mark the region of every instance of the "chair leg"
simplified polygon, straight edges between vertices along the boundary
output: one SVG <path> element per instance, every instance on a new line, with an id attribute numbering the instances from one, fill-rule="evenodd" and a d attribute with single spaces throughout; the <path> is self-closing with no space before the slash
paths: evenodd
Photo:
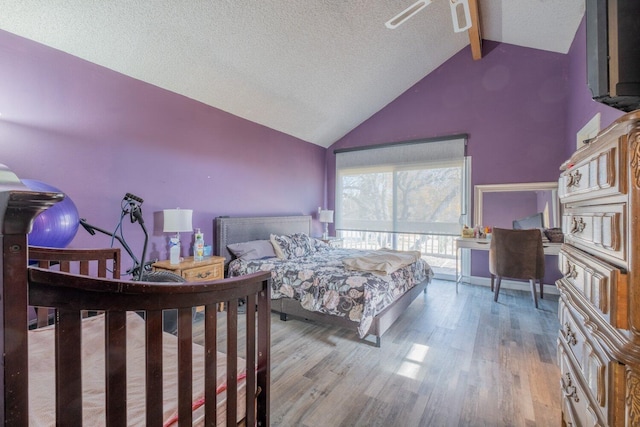
<path id="1" fill-rule="evenodd" d="M 538 303 L 536 289 L 536 283 L 535 279 L 531 279 L 529 280 L 530 282 L 532 295 L 536 310 L 538 307 Z"/>
<path id="2" fill-rule="evenodd" d="M 494 302 L 497 302 L 501 283 L 502 276 L 497 276 L 495 284 L 494 298 Z"/>
<path id="3" fill-rule="evenodd" d="M 539 282 L 540 292 L 540 299 L 543 299 L 543 283 L 542 279 L 539 280 L 540 284 Z"/>
<path id="4" fill-rule="evenodd" d="M 491 286 L 491 290 L 493 293 L 494 289 L 494 281 L 495 277 L 492 273 L 490 276 L 491 280 L 490 282 Z"/>

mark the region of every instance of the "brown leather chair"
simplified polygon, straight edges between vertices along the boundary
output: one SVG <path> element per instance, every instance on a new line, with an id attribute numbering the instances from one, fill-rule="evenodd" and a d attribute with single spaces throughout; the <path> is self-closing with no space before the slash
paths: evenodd
<path id="1" fill-rule="evenodd" d="M 492 275 L 491 282 L 491 290 L 494 291 L 494 275 L 496 279 L 495 286 L 494 302 L 498 300 L 498 298 L 502 277 L 530 281 L 531 291 L 535 306 L 538 309 L 538 303 L 535 285 L 536 279 L 540 284 L 540 297 L 543 298 L 544 254 L 541 231 L 537 229 L 525 230 L 515 230 L 494 228 L 490 245 L 489 257 L 490 271 Z"/>

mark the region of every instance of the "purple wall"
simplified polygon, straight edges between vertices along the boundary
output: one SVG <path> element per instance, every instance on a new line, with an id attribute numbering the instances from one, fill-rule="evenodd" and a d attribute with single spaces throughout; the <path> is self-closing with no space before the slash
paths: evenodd
<path id="1" fill-rule="evenodd" d="M 528 182 L 557 181 L 560 164 L 575 151 L 576 134 L 596 113 L 600 112 L 602 129 L 624 113 L 592 100 L 586 81 L 586 33 L 584 19 L 567 55 L 553 53 L 487 41 L 483 42 L 483 58 L 479 61 L 473 61 L 468 47 L 462 50 L 448 61 L 327 150 L 327 184 L 328 200 L 334 200 L 335 186 L 335 156 L 332 149 L 352 147 L 462 133 L 469 134 L 468 154 L 472 157 L 472 185 Z M 473 253 L 472 276 L 488 276 L 488 256 L 483 253 Z M 547 257 L 547 272 L 544 282 L 551 283 L 560 275 L 553 257 Z"/>
<path id="2" fill-rule="evenodd" d="M 554 221 L 552 210 L 553 191 L 519 191 L 517 192 L 486 192 L 483 197 L 483 225 L 501 228 L 512 228 L 514 220 L 522 219 L 538 213 L 543 213 L 544 225 L 548 228 L 559 226 Z"/>
<path id="3" fill-rule="evenodd" d="M 568 71 L 569 58 L 565 55 L 487 41 L 483 41 L 483 59 L 474 62 L 468 47 L 461 50 L 448 61 L 331 147 L 327 155 L 328 185 L 329 200 L 334 200 L 335 186 L 335 159 L 333 149 L 464 133 L 469 134 L 468 155 L 472 156 L 472 185 L 529 182 L 557 181 L 559 173 L 559 167 L 566 156 L 566 110 L 569 99 Z M 472 275 L 488 275 L 486 254 L 473 253 Z"/>
<path id="4" fill-rule="evenodd" d="M 538 202 L 537 193 L 530 191 L 526 192 L 489 192 L 484 195 L 483 200 L 483 225 L 501 228 L 512 228 L 513 221 L 519 219 L 538 213 Z"/>
<path id="5" fill-rule="evenodd" d="M 143 211 L 146 224 L 153 234 L 149 248 L 152 257 L 167 259 L 167 236 L 161 232 L 161 210 L 175 207 L 194 209 L 193 224 L 204 231 L 206 244 L 213 244 L 214 217 L 222 215 L 312 214 L 325 202 L 325 149 L 270 129 L 176 94 L 142 82 L 0 30 L 0 160 L 20 177 L 40 180 L 59 188 L 70 196 L 77 206 L 81 216 L 102 228 L 114 229 L 119 215 L 121 199 L 127 191 L 144 198 Z M 107 238 L 91 237 L 81 228 L 70 247 L 99 247 L 110 244 Z M 141 252 L 141 232 L 128 226 L 126 234 L 137 254 Z M 183 257 L 193 237 L 192 233 L 183 233 Z M 322 227 L 317 223 L 314 230 L 319 236 Z"/>
<path id="6" fill-rule="evenodd" d="M 575 133 L 598 111 L 604 128 L 623 113 L 593 101 L 586 85 L 585 27 L 582 23 L 568 55 L 484 41 L 482 61 L 473 61 L 467 47 L 327 150 L 207 106 L 0 30 L 0 162 L 8 165 L 21 177 L 44 181 L 65 191 L 78 206 L 81 216 L 104 228 L 114 228 L 122 196 L 129 191 L 146 199 L 143 208 L 148 227 L 154 231 L 150 247 L 152 257 L 166 258 L 166 236 L 161 233 L 158 212 L 165 208 L 194 208 L 194 226 L 202 228 L 208 244 L 213 242 L 213 217 L 221 215 L 310 214 L 320 206 L 332 208 L 335 195 L 335 149 L 463 133 L 469 134 L 468 154 L 473 158 L 472 185 L 557 180 L 560 165 L 575 149 Z M 109 244 L 80 230 L 72 247 L 95 247 Z M 474 255 L 472 273 L 481 276 L 486 269 L 486 257 Z M 136 230 L 127 231 L 137 252 L 141 243 Z M 320 224 L 314 223 L 314 233 L 321 233 Z"/>
<path id="7" fill-rule="evenodd" d="M 566 55 L 484 41 L 484 57 L 479 61 L 473 61 L 468 47 L 463 49 L 444 64 L 332 146 L 328 154 L 329 200 L 333 200 L 335 160 L 333 149 L 465 133 L 469 134 L 468 152 L 473 158 L 472 185 L 514 182 L 553 181 L 557 179 L 559 166 L 564 156 L 565 121 L 563 119 L 568 99 L 567 70 L 568 60 Z"/>

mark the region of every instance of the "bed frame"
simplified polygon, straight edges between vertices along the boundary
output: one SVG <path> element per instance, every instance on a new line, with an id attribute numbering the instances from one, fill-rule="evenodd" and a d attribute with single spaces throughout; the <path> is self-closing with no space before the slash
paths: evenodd
<path id="1" fill-rule="evenodd" d="M 56 425 L 82 425 L 82 392 L 80 354 L 82 312 L 88 310 L 105 312 L 105 409 L 107 425 L 126 425 L 126 311 L 144 312 L 146 333 L 146 425 L 162 425 L 162 314 L 164 309 L 178 309 L 178 355 L 180 362 L 178 377 L 178 418 L 180 425 L 192 425 L 192 408 L 191 358 L 192 352 L 192 307 L 205 306 L 205 413 L 207 425 L 216 425 L 216 356 L 219 345 L 216 340 L 226 340 L 227 364 L 227 425 L 236 425 L 237 386 L 236 367 L 238 352 L 238 302 L 242 299 L 257 310 L 246 310 L 246 352 L 241 355 L 253 369 L 247 369 L 245 425 L 269 426 L 270 366 L 270 286 L 268 273 L 260 273 L 239 278 L 195 283 L 166 283 L 134 282 L 54 271 L 48 268 L 28 267 L 29 253 L 27 236 L 36 215 L 64 198 L 62 193 L 29 191 L 6 166 L 0 164 L 0 238 L 3 254 L 0 264 L 0 352 L 3 356 L 0 385 L 3 401 L 0 410 L 0 425 L 29 425 L 29 390 L 27 317 L 28 305 L 50 307 L 55 311 L 56 344 L 55 348 L 56 406 Z M 114 253 L 86 250 L 78 252 L 60 250 L 48 260 L 64 269 L 67 262 L 80 257 L 84 266 L 96 257 L 99 269 Z M 217 307 L 219 302 L 228 302 L 226 334 L 217 338 Z"/>
<path id="2" fill-rule="evenodd" d="M 281 234 L 304 233 L 311 235 L 311 216 L 273 216 L 269 217 L 216 217 L 216 247 L 218 255 L 225 257 L 227 264 L 233 257 L 226 247 L 230 244 L 262 239 L 268 240 L 271 234 Z M 367 334 L 375 337 L 375 346 L 380 347 L 382 334 L 398 319 L 421 292 L 425 292 L 430 279 L 427 279 L 412 288 L 375 317 Z M 272 311 L 279 313 L 281 320 L 287 320 L 287 316 L 316 321 L 357 331 L 357 323 L 345 318 L 310 311 L 303 308 L 298 301 L 287 298 L 272 300 Z"/>

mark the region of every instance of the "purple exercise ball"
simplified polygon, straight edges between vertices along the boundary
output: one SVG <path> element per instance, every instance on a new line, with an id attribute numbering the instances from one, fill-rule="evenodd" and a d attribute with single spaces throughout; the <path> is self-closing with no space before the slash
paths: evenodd
<path id="1" fill-rule="evenodd" d="M 32 230 L 28 236 L 28 244 L 35 246 L 39 246 L 55 248 L 65 248 L 73 239 L 79 226 L 79 213 L 73 201 L 65 194 L 64 199 L 39 214 L 34 220 Z M 30 190 L 37 191 L 63 193 L 62 191 L 52 186 L 40 181 L 29 179 L 23 179 L 22 181 Z"/>

